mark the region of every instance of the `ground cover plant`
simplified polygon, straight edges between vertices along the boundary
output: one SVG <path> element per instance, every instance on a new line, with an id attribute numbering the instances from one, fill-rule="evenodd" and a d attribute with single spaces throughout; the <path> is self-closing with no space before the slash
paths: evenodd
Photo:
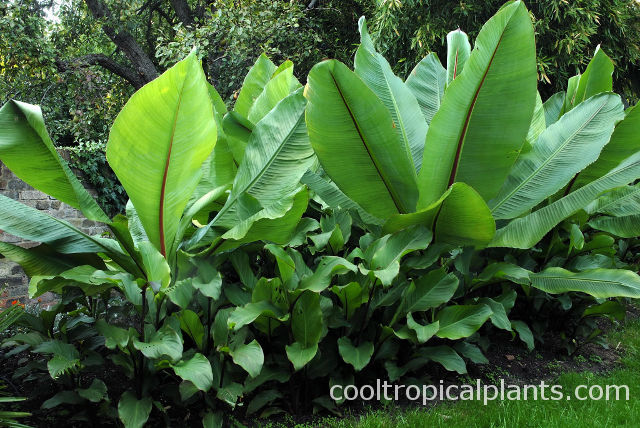
<path id="1" fill-rule="evenodd" d="M 634 133 L 640 117 L 611 91 L 613 64 L 600 48 L 583 73 L 569 80 L 567 90 L 543 101 L 537 92 L 534 30 L 523 2 L 508 2 L 483 27 L 472 49 L 464 32 L 451 32 L 446 69 L 434 53 L 421 60 L 404 82 L 376 50 L 363 17 L 359 23 L 361 40 L 352 69 L 334 59 L 313 66 L 304 87 L 294 76 L 290 60 L 277 66 L 262 54 L 250 71 L 231 111 L 206 78 L 195 51 L 134 94 L 119 114 L 110 132 L 105 157 L 129 196 L 126 213 L 109 219 L 54 150 L 39 107 L 13 100 L 0 108 L 0 159 L 21 179 L 109 227 L 104 236 L 88 236 L 69 224 L 0 195 L 0 230 L 41 244 L 27 249 L 0 242 L 0 254 L 21 264 L 29 276 L 31 298 L 50 291 L 60 294 L 59 304 L 36 315 L 24 313 L 17 322 L 24 330 L 4 341 L 9 355 L 27 355 L 13 377 L 32 383 L 45 374 L 55 380 L 58 390 L 41 406 L 68 412 L 78 423 L 99 418 L 132 427 L 142 426 L 150 419 L 170 424 L 176 412 L 207 427 L 238 422 L 238 414 L 253 417 L 338 409 L 327 393 L 332 385 L 358 384 L 376 378 L 427 383 L 439 369 L 464 375 L 468 363 L 482 364 L 495 336 L 503 330 L 532 350 L 550 328 L 559 331 L 570 354 L 600 336 L 594 317 L 624 318 L 626 298 L 640 297 L 636 260 L 640 142 Z M 112 386 L 109 376 L 123 380 Z"/>

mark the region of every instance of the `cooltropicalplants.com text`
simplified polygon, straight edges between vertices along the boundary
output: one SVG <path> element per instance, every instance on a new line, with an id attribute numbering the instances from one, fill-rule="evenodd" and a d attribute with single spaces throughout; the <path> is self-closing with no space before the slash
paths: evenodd
<path id="1" fill-rule="evenodd" d="M 431 402 L 450 400 L 481 401 L 486 405 L 491 401 L 499 400 L 503 401 L 538 400 L 546 401 L 575 400 L 613 401 L 623 400 L 628 401 L 630 397 L 629 387 L 625 385 L 578 385 L 570 392 L 564 391 L 562 385 L 553 385 L 542 381 L 538 384 L 528 384 L 522 385 L 506 384 L 503 378 L 499 381 L 499 385 L 483 384 L 478 379 L 475 384 L 447 385 L 441 380 L 439 384 L 423 385 L 412 385 L 395 384 L 377 379 L 375 385 L 368 384 L 360 386 L 352 385 L 333 385 L 330 389 L 330 396 L 335 401 L 354 401 L 358 400 L 369 401 L 399 401 L 403 400 L 420 401 L 425 405 Z"/>

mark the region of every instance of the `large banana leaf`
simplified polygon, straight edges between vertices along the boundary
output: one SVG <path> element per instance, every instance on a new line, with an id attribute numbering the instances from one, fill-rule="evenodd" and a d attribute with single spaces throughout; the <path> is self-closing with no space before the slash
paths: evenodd
<path id="1" fill-rule="evenodd" d="M 10 100 L 0 110 L 0 160 L 17 176 L 35 188 L 42 191 L 67 204 L 82 211 L 88 219 L 109 223 L 109 219 L 71 171 L 64 160 L 60 158 L 46 130 L 44 121 L 40 107 L 16 101 Z"/>
<path id="2" fill-rule="evenodd" d="M 32 277 L 38 275 L 54 275 L 74 267 L 82 265 L 91 265 L 99 269 L 105 269 L 104 262 L 97 255 L 91 254 L 79 254 L 75 255 L 63 254 L 58 253 L 47 245 L 43 244 L 30 248 L 25 248 L 5 242 L 0 242 L 0 254 L 10 260 L 19 264 L 24 270 L 28 277 Z"/>
<path id="3" fill-rule="evenodd" d="M 299 185 L 300 178 L 314 161 L 313 151 L 310 146 L 304 119 L 305 98 L 297 91 L 284 99 L 257 124 L 249 140 L 244 158 L 238 169 L 231 192 L 224 206 L 210 223 L 196 232 L 189 242 L 189 246 L 195 246 L 214 225 L 230 228 L 236 226 L 237 222 L 251 217 L 262 209 L 273 205 L 291 194 Z M 239 208 L 249 200 L 258 205 L 248 211 Z"/>
<path id="4" fill-rule="evenodd" d="M 463 70 L 465 64 L 471 53 L 471 46 L 469 42 L 467 34 L 459 29 L 448 33 L 447 38 L 447 85 L 449 85 Z"/>
<path id="5" fill-rule="evenodd" d="M 539 93 L 537 93 L 536 100 L 536 104 L 531 122 L 528 133 L 526 139 L 529 144 L 534 144 L 542 132 L 546 129 L 547 125 L 545 119 L 545 115 L 544 106 L 542 102 L 541 97 Z"/>
<path id="6" fill-rule="evenodd" d="M 316 64 L 310 72 L 305 92 L 308 102 L 306 118 L 310 141 L 324 170 L 345 194 L 373 215 L 382 218 L 398 213 L 413 212 L 417 198 L 415 167 L 396 131 L 397 126 L 383 103 L 363 81 L 343 64 L 333 59 Z"/>
<path id="7" fill-rule="evenodd" d="M 297 80 L 293 75 L 293 63 L 287 60 L 275 74 L 272 79 L 267 82 L 262 91 L 251 106 L 247 115 L 247 119 L 253 123 L 256 124 L 284 98 L 294 90 L 298 89 L 300 85 Z"/>
<path id="8" fill-rule="evenodd" d="M 481 248 L 487 245 L 493 238 L 495 231 L 495 222 L 488 207 L 480 195 L 471 187 L 463 183 L 454 183 L 439 200 L 424 209 L 414 213 L 406 214 L 398 214 L 390 217 L 384 225 L 384 233 L 390 233 L 416 225 L 424 225 L 432 230 L 435 242 L 448 243 L 454 245 L 466 245 Z"/>
<path id="9" fill-rule="evenodd" d="M 440 108 L 430 124 L 426 142 L 423 163 L 418 182 L 420 191 L 419 208 L 426 207 L 438 199 L 447 188 L 456 181 L 468 183 L 487 201 L 496 195 L 525 142 L 536 100 L 536 68 L 534 34 L 528 12 L 522 2 L 516 1 L 505 6 L 484 25 L 477 38 L 475 47 L 465 65 L 464 70 L 447 88 Z"/>
<path id="10" fill-rule="evenodd" d="M 525 249 L 530 248 L 538 242 L 557 224 L 577 211 L 585 207 L 602 193 L 613 188 L 625 185 L 640 178 L 640 151 L 623 162 L 609 173 L 560 199 L 526 216 L 513 220 L 505 227 L 497 230 L 496 234 L 490 246 L 495 247 L 508 247 Z"/>
<path id="11" fill-rule="evenodd" d="M 640 236 L 640 214 L 617 217 L 603 216 L 593 219 L 588 222 L 588 225 L 594 229 L 603 231 L 618 237 L 627 238 L 631 238 Z"/>
<path id="12" fill-rule="evenodd" d="M 640 107 L 637 106 L 627 109 L 625 118 L 617 124 L 609 142 L 602 151 L 597 161 L 590 165 L 578 175 L 572 187 L 576 189 L 600 177 L 605 174 L 625 159 L 640 150 L 640 135 L 638 131 L 640 128 Z"/>
<path id="13" fill-rule="evenodd" d="M 443 67 L 435 53 L 430 53 L 415 66 L 406 80 L 406 85 L 417 99 L 428 126 L 440 107 L 446 84 L 447 74 L 446 69 Z"/>
<path id="14" fill-rule="evenodd" d="M 30 241 L 45 243 L 58 252 L 66 254 L 89 253 L 105 253 L 121 266 L 131 272 L 141 273 L 135 266 L 130 258 L 121 251 L 117 243 L 113 240 L 89 236 L 65 221 L 49 216 L 34 208 L 27 206 L 0 194 L 0 229 L 8 233 Z"/>
<path id="15" fill-rule="evenodd" d="M 575 273 L 558 267 L 552 267 L 538 273 L 532 273 L 530 277 L 532 286 L 549 293 L 556 294 L 571 292 L 584 292 L 597 298 L 620 297 L 640 298 L 640 277 L 633 272 L 620 269 L 594 269 Z"/>
<path id="16" fill-rule="evenodd" d="M 263 90 L 265 86 L 271 79 L 273 74 L 277 68 L 263 52 L 257 60 L 244 79 L 243 85 L 234 106 L 234 111 L 245 117 L 249 116 L 249 110 Z"/>
<path id="17" fill-rule="evenodd" d="M 118 116 L 111 130 L 107 147 L 107 158 L 112 168 L 117 175 L 136 209 L 149 239 L 164 256 L 171 254 L 178 223 L 185 207 L 202 176 L 201 166 L 214 147 L 216 139 L 216 123 L 205 77 L 198 58 L 192 53 L 158 78 L 146 85 L 132 96 Z"/>
<path id="18" fill-rule="evenodd" d="M 365 18 L 361 17 L 359 21 L 359 27 L 361 38 L 361 44 L 356 52 L 354 64 L 354 71 L 380 99 L 390 113 L 398 136 L 407 151 L 408 156 L 412 158 L 416 171 L 420 171 L 427 129 L 427 124 L 416 98 L 408 87 L 400 78 L 395 75 L 386 59 L 376 51 L 367 29 Z"/>
<path id="19" fill-rule="evenodd" d="M 526 212 L 548 197 L 554 194 L 565 186 L 578 172 L 597 159 L 602 149 L 608 142 L 616 122 L 623 118 L 623 107 L 619 96 L 611 94 L 601 94 L 591 98 L 561 117 L 559 121 L 544 130 L 529 152 L 518 158 L 499 193 L 489 204 L 496 219 L 507 219 L 514 218 Z"/>
<path id="20" fill-rule="evenodd" d="M 229 148 L 232 153 L 235 164 L 239 165 L 242 161 L 247 144 L 255 126 L 253 123 L 235 111 L 229 111 L 224 117 L 222 121 L 223 130 L 226 137 Z"/>
<path id="21" fill-rule="evenodd" d="M 573 108 L 583 101 L 601 92 L 611 92 L 613 88 L 612 79 L 612 75 L 614 70 L 614 66 L 612 61 L 598 45 L 592 58 L 585 71 L 580 77 L 575 94 L 571 101 L 571 108 Z"/>
<path id="22" fill-rule="evenodd" d="M 596 200 L 589 204 L 584 210 L 589 214 L 603 214 L 613 216 L 626 216 L 640 214 L 640 185 L 627 186 L 616 188 L 604 194 Z"/>
<path id="23" fill-rule="evenodd" d="M 545 118 L 545 122 L 547 127 L 551 125 L 556 122 L 559 118 L 560 112 L 562 108 L 565 97 L 565 92 L 558 92 L 546 100 L 543 104 Z"/>

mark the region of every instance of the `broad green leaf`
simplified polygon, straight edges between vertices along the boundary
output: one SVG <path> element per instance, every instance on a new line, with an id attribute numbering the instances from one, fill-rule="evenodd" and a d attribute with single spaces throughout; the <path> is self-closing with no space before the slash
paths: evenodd
<path id="1" fill-rule="evenodd" d="M 202 422 L 203 428 L 223 428 L 223 413 L 221 412 L 211 413 L 213 412 L 208 412 L 202 417 Z"/>
<path id="2" fill-rule="evenodd" d="M 338 298 L 345 313 L 345 318 L 349 320 L 356 310 L 367 300 L 367 296 L 363 292 L 361 285 L 357 282 L 350 282 L 349 284 L 342 286 L 334 285 L 331 290 Z"/>
<path id="3" fill-rule="evenodd" d="M 89 236 L 65 221 L 50 216 L 34 208 L 25 205 L 3 195 L 0 195 L 0 229 L 7 233 L 31 241 L 45 243 L 57 251 L 66 254 L 89 253 L 105 253 L 121 266 L 131 272 L 139 272 L 129 257 L 124 254 L 117 243 L 114 240 Z"/>
<path id="4" fill-rule="evenodd" d="M 364 254 L 371 269 L 384 269 L 388 267 L 393 263 L 400 260 L 403 256 L 413 251 L 426 249 L 430 243 L 433 235 L 428 228 L 421 226 L 417 226 L 400 231 L 383 237 L 371 244 Z"/>
<path id="5" fill-rule="evenodd" d="M 447 85 L 450 85 L 455 78 L 462 73 L 465 64 L 469 58 L 471 51 L 471 46 L 469 42 L 467 34 L 459 29 L 447 34 Z"/>
<path id="6" fill-rule="evenodd" d="M 467 342 L 459 342 L 454 345 L 454 350 L 463 356 L 469 359 L 476 364 L 488 364 L 489 361 L 484 355 L 478 346 Z"/>
<path id="7" fill-rule="evenodd" d="M 504 306 L 500 303 L 490 298 L 484 298 L 478 299 L 477 303 L 482 304 L 489 306 L 493 313 L 490 318 L 492 324 L 496 327 L 504 330 L 511 331 L 512 329 L 510 320 L 509 320 Z"/>
<path id="8" fill-rule="evenodd" d="M 559 117 L 561 116 L 573 108 L 575 100 L 577 88 L 578 87 L 581 75 L 579 74 L 568 79 L 567 88 L 562 108 L 560 112 Z"/>
<path id="9" fill-rule="evenodd" d="M 542 132 L 544 132 L 547 127 L 545 120 L 545 116 L 544 107 L 539 93 L 538 91 L 536 99 L 536 104 L 526 140 L 530 144 L 534 144 Z"/>
<path id="10" fill-rule="evenodd" d="M 601 94 L 591 98 L 563 116 L 554 124 L 547 128 L 533 145 L 531 150 L 518 158 L 499 193 L 489 204 L 496 219 L 507 219 L 514 218 L 524 213 L 561 189 L 579 172 L 597 159 L 602 149 L 607 143 L 613 131 L 615 122 L 623 118 L 623 107 L 619 96 L 611 94 Z"/>
<path id="11" fill-rule="evenodd" d="M 626 306 L 615 300 L 609 300 L 597 305 L 593 305 L 585 309 L 581 317 L 596 316 L 606 316 L 619 321 L 623 321 L 625 319 L 627 310 Z"/>
<path id="12" fill-rule="evenodd" d="M 78 405 L 76 404 L 86 403 L 85 399 L 76 392 L 67 390 L 65 391 L 61 391 L 56 394 L 52 397 L 45 401 L 41 406 L 42 409 L 51 409 L 60 405 L 65 404 Z M 25 428 L 19 425 L 15 428 Z M 13 428 L 10 424 L 9 427 Z M 3 414 L 0 412 L 0 416 Z"/>
<path id="13" fill-rule="evenodd" d="M 324 170 L 346 195 L 374 216 L 385 218 L 393 214 L 410 212 L 414 210 L 417 197 L 415 168 L 396 130 L 397 126 L 383 103 L 363 81 L 343 64 L 333 59 L 316 64 L 309 74 L 305 95 L 309 101 L 306 112 L 306 120 L 311 144 Z"/>
<path id="14" fill-rule="evenodd" d="M 420 356 L 436 362 L 442 365 L 446 369 L 450 371 L 455 371 L 460 374 L 466 374 L 467 372 L 466 365 L 461 357 L 451 347 L 442 345 L 438 346 L 421 348 L 418 352 Z"/>
<path id="15" fill-rule="evenodd" d="M 574 108 L 583 101 L 599 93 L 606 92 L 611 92 L 613 88 L 612 77 L 614 66 L 613 62 L 599 46 L 598 44 L 593 57 L 589 63 L 584 73 L 581 75 L 572 104 Z"/>
<path id="16" fill-rule="evenodd" d="M 234 110 L 245 117 L 248 116 L 250 108 L 261 93 L 266 85 L 270 80 L 277 68 L 263 52 L 257 60 L 246 76 L 243 83 L 242 87 L 234 106 Z"/>
<path id="17" fill-rule="evenodd" d="M 43 244 L 29 248 L 25 248 L 5 242 L 0 242 L 0 255 L 20 265 L 24 270 L 28 277 L 41 276 L 56 275 L 75 267 L 82 265 L 90 265 L 96 268 L 105 269 L 104 263 L 97 255 L 91 254 L 63 255 L 53 250 L 50 246 Z"/>
<path id="18" fill-rule="evenodd" d="M 431 229 L 434 235 L 434 242 L 468 246 L 483 247 L 487 245 L 493 237 L 495 232 L 495 222 L 487 205 L 481 196 L 471 187 L 463 183 L 454 183 L 438 200 L 425 208 L 414 213 L 406 214 L 398 214 L 390 217 L 385 224 L 383 230 L 388 233 L 404 229 L 414 225 L 422 225 Z"/>
<path id="19" fill-rule="evenodd" d="M 421 171 L 418 180 L 420 195 L 417 209 L 426 208 L 434 202 L 455 182 L 463 182 L 473 187 L 486 201 L 496 195 L 525 142 L 536 100 L 536 59 L 533 29 L 528 12 L 523 3 L 516 1 L 505 6 L 482 27 L 463 72 L 448 86 L 439 109 L 429 127 Z"/>
<path id="20" fill-rule="evenodd" d="M 565 92 L 558 92 L 553 95 L 546 100 L 543 104 L 545 123 L 547 127 L 553 124 L 558 120 L 560 116 L 560 112 L 562 108 L 565 97 Z"/>
<path id="21" fill-rule="evenodd" d="M 427 125 L 431 123 L 434 115 L 439 110 L 447 81 L 447 72 L 443 66 L 435 53 L 430 53 L 415 66 L 406 80 L 406 85 L 416 98 L 427 123 Z"/>
<path id="22" fill-rule="evenodd" d="M 198 242 L 207 232 L 211 226 L 225 224 L 229 227 L 235 226 L 239 220 L 244 220 L 251 215 L 239 216 L 239 202 L 246 198 L 259 202 L 265 209 L 278 203 L 283 204 L 282 199 L 292 194 L 298 188 L 300 179 L 312 163 L 314 158 L 307 134 L 303 116 L 306 100 L 298 93 L 293 93 L 283 100 L 256 126 L 250 138 L 244 158 L 238 169 L 231 192 L 224 206 L 207 226 L 198 230 L 191 239 L 192 243 Z"/>
<path id="23" fill-rule="evenodd" d="M 304 348 L 308 348 L 318 343 L 321 337 L 323 324 L 322 313 L 320 306 L 320 296 L 314 292 L 305 291 L 297 299 L 291 313 L 291 330 L 295 341 L 301 344 Z"/>
<path id="24" fill-rule="evenodd" d="M 458 278 L 453 274 L 447 274 L 444 269 L 438 269 L 427 273 L 414 281 L 404 291 L 400 305 L 399 305 L 393 318 L 389 325 L 393 326 L 397 320 L 403 317 L 410 312 L 419 312 L 440 306 L 440 305 L 449 301 L 454 294 L 458 286 Z"/>
<path id="25" fill-rule="evenodd" d="M 314 358 L 318 350 L 318 344 L 316 343 L 305 348 L 300 342 L 295 342 L 291 345 L 286 345 L 285 349 L 286 351 L 287 357 L 293 365 L 295 370 L 297 371 L 304 367 L 308 363 Z"/>
<path id="26" fill-rule="evenodd" d="M 198 263 L 198 274 L 192 280 L 192 286 L 199 291 L 205 296 L 216 300 L 220 298 L 222 290 L 222 277 L 219 271 L 206 262 L 202 263 Z"/>
<path id="27" fill-rule="evenodd" d="M 479 305 L 460 305 L 448 306 L 437 313 L 436 319 L 441 324 L 436 336 L 453 340 L 470 336 L 478 330 L 492 315 L 492 311 L 488 305 L 481 304 Z"/>
<path id="28" fill-rule="evenodd" d="M 569 292 L 582 292 L 597 298 L 620 297 L 640 298 L 640 278 L 635 272 L 619 269 L 597 269 L 573 272 L 557 267 L 553 267 L 530 275 L 532 286 L 548 293 L 557 294 Z"/>
<path id="29" fill-rule="evenodd" d="M 281 200 L 275 202 L 247 218 L 240 220 L 221 237 L 228 240 L 218 247 L 218 251 L 225 251 L 237 247 L 241 244 L 260 240 L 272 242 L 283 245 L 289 241 L 307 207 L 308 201 L 308 192 L 303 186 L 288 195 L 284 196 Z"/>
<path id="30" fill-rule="evenodd" d="M 204 327 L 201 321 L 199 316 L 194 312 L 188 309 L 181 311 L 179 316 L 181 329 L 194 341 L 198 349 L 201 350 L 203 349 L 203 341 L 205 337 L 205 332 Z"/>
<path id="31" fill-rule="evenodd" d="M 407 325 L 409 329 L 413 330 L 416 334 L 417 341 L 421 344 L 425 343 L 436 334 L 439 328 L 439 323 L 438 321 L 425 325 L 423 325 L 415 321 L 410 311 L 407 315 Z"/>
<path id="32" fill-rule="evenodd" d="M 145 396 L 140 400 L 137 399 L 134 393 L 130 391 L 125 391 L 118 402 L 118 416 L 126 428 L 141 428 L 144 426 L 148 419 L 152 409 L 152 398 L 149 396 Z"/>
<path id="33" fill-rule="evenodd" d="M 278 399 L 283 397 L 282 393 L 278 391 L 273 389 L 269 389 L 258 393 L 250 402 L 247 407 L 247 415 L 253 414 L 267 405 Z"/>
<path id="34" fill-rule="evenodd" d="M 602 216 L 589 221 L 587 224 L 594 229 L 604 231 L 616 236 L 624 238 L 632 238 L 640 236 L 640 214 L 632 215 L 620 217 L 616 217 Z"/>
<path id="35" fill-rule="evenodd" d="M 138 249 L 139 249 L 142 261 L 142 267 L 146 275 L 146 278 L 154 290 L 156 292 L 167 287 L 171 280 L 171 273 L 169 265 L 166 259 L 150 241 L 143 241 L 138 244 Z"/>
<path id="36" fill-rule="evenodd" d="M 94 379 L 89 387 L 85 389 L 78 388 L 77 391 L 80 396 L 94 403 L 97 403 L 105 399 L 108 399 L 107 390 L 107 386 L 102 380 L 98 379 Z"/>
<path id="37" fill-rule="evenodd" d="M 323 256 L 318 265 L 315 272 L 312 275 L 303 277 L 298 288 L 302 290 L 309 290 L 318 293 L 327 288 L 330 284 L 333 275 L 341 275 L 350 272 L 355 272 L 357 268 L 355 265 L 343 258 L 334 256 Z"/>
<path id="38" fill-rule="evenodd" d="M 292 92 L 293 85 L 296 80 L 293 74 L 293 65 L 289 60 L 285 64 L 286 66 L 267 83 L 250 108 L 246 117 L 251 122 L 256 124 L 284 98 Z"/>
<path id="39" fill-rule="evenodd" d="M 531 351 L 535 347 L 533 334 L 527 324 L 522 321 L 516 320 L 511 321 L 512 328 L 517 332 L 521 340 L 526 344 L 529 351 Z"/>
<path id="40" fill-rule="evenodd" d="M 65 287 L 76 287 L 83 291 L 87 296 L 94 296 L 117 286 L 117 279 L 110 277 L 108 273 L 98 270 L 93 266 L 81 265 L 55 275 L 41 276 L 35 276 L 31 278 L 29 285 L 29 294 L 31 298 L 38 297 L 47 292 L 62 294 Z"/>
<path id="41" fill-rule="evenodd" d="M 268 251 L 275 257 L 278 267 L 278 271 L 283 282 L 289 281 L 293 276 L 295 272 L 295 262 L 291 257 L 282 247 L 272 244 L 268 244 L 264 246 L 264 249 Z"/>
<path id="42" fill-rule="evenodd" d="M 247 119 L 235 111 L 230 111 L 222 118 L 222 125 L 228 147 L 233 157 L 234 162 L 236 166 L 240 164 L 244 157 L 244 153 L 250 137 L 255 127 L 255 125 Z"/>
<path id="43" fill-rule="evenodd" d="M 177 332 L 167 325 L 162 327 L 150 337 L 148 341 L 142 342 L 134 338 L 133 342 L 134 348 L 140 350 L 145 357 L 151 359 L 159 359 L 166 356 L 173 361 L 177 361 L 181 359 L 183 348 L 182 339 Z"/>
<path id="44" fill-rule="evenodd" d="M 572 214 L 585 207 L 603 192 L 629 183 L 640 177 L 640 152 L 623 161 L 619 166 L 603 176 L 547 206 L 523 217 L 513 220 L 505 227 L 497 230 L 494 239 L 488 246 L 495 247 L 508 247 L 525 249 L 530 248 L 542 239 L 553 227 Z"/>
<path id="45" fill-rule="evenodd" d="M 600 197 L 585 207 L 585 211 L 589 214 L 602 214 L 621 217 L 631 215 L 640 214 L 640 185 L 626 186 L 613 189 L 605 193 Z"/>
<path id="46" fill-rule="evenodd" d="M 129 342 L 130 336 L 130 332 L 125 329 L 109 324 L 103 319 L 99 319 L 95 325 L 96 329 L 105 339 L 105 346 L 109 349 L 113 350 L 117 348 L 126 348 Z"/>
<path id="47" fill-rule="evenodd" d="M 33 187 L 44 192 L 69 205 L 82 211 L 87 218 L 98 221 L 108 223 L 110 220 L 72 172 L 66 163 L 57 152 L 47 132 L 40 107 L 10 99 L 0 110 L 0 159 L 14 174 Z"/>
<path id="48" fill-rule="evenodd" d="M 407 153 L 412 160 L 416 171 L 420 171 L 427 129 L 427 124 L 416 98 L 408 87 L 400 78 L 395 75 L 386 59 L 376 51 L 369 35 L 365 18 L 361 17 L 358 22 L 361 39 L 361 44 L 356 53 L 354 63 L 354 71 L 377 96 L 383 103 L 391 115 L 396 133 Z"/>
<path id="49" fill-rule="evenodd" d="M 247 344 L 243 344 L 232 350 L 231 354 L 233 361 L 247 371 L 251 377 L 255 378 L 261 372 L 264 361 L 264 354 L 262 348 L 256 340 L 254 340 Z"/>
<path id="50" fill-rule="evenodd" d="M 331 208 L 341 208 L 347 210 L 352 210 L 356 211 L 362 220 L 369 224 L 382 224 L 383 221 L 367 212 L 355 202 L 346 195 L 338 188 L 336 184 L 322 177 L 318 174 L 309 170 L 304 175 L 301 180 L 301 183 L 306 185 L 314 192 Z"/>
<path id="51" fill-rule="evenodd" d="M 249 303 L 244 306 L 236 308 L 229 316 L 227 323 L 228 327 L 237 331 L 242 327 L 251 323 L 260 316 L 267 316 L 282 321 L 288 319 L 288 314 L 286 314 L 279 308 L 267 301 Z"/>
<path id="52" fill-rule="evenodd" d="M 205 76 L 196 54 L 192 53 L 158 78 L 146 85 L 134 94 L 119 114 L 110 132 L 106 155 L 111 167 L 117 175 L 133 204 L 149 239 L 164 257 L 171 253 L 178 224 L 186 205 L 202 176 L 201 166 L 213 150 L 216 140 L 216 123 Z"/>
<path id="53" fill-rule="evenodd" d="M 369 363 L 374 351 L 374 344 L 368 341 L 361 342 L 358 346 L 354 345 L 348 337 L 344 336 L 337 340 L 340 355 L 345 362 L 353 366 L 356 372 L 360 371 Z"/>
<path id="54" fill-rule="evenodd" d="M 195 353 L 189 360 L 183 360 L 172 366 L 175 374 L 184 380 L 190 381 L 194 385 L 201 391 L 208 391 L 213 385 L 213 375 L 211 365 L 208 359 L 203 355 L 199 353 Z"/>
<path id="55" fill-rule="evenodd" d="M 495 263 L 492 263 L 487 266 L 477 278 L 474 282 L 476 281 L 480 284 L 484 284 L 501 280 L 507 280 L 519 284 L 529 284 L 529 277 L 530 271 L 527 270 L 519 266 L 513 264 L 502 262 Z"/>
<path id="56" fill-rule="evenodd" d="M 579 174 L 572 188 L 577 189 L 599 178 L 617 166 L 624 160 L 636 153 L 640 150 L 640 138 L 638 138 L 638 130 L 640 127 L 640 108 L 635 106 L 627 109 L 625 118 L 617 124 L 608 144 L 603 149 L 598 159 Z"/>

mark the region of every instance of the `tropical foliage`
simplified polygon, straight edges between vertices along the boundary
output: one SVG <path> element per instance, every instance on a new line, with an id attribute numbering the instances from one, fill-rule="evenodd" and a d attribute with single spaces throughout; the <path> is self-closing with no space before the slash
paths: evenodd
<path id="1" fill-rule="evenodd" d="M 632 255 L 639 243 L 634 238 L 640 158 L 636 108 L 624 109 L 621 97 L 612 93 L 612 63 L 603 50 L 598 50 L 584 72 L 569 81 L 568 90 L 543 102 L 536 89 L 536 55 L 532 20 L 522 1 L 508 2 L 482 28 L 472 48 L 463 31 L 450 33 L 446 69 L 434 53 L 421 60 L 405 80 L 394 74 L 388 61 L 377 51 L 362 17 L 354 70 L 337 60 L 321 61 L 311 69 L 305 87 L 294 77 L 292 61 L 275 64 L 263 54 L 248 73 L 231 111 L 207 79 L 195 52 L 137 91 L 122 109 L 110 131 L 105 157 L 129 196 L 125 214 L 109 218 L 84 189 L 54 149 L 39 107 L 11 99 L 0 111 L 0 159 L 21 179 L 108 226 L 109 234 L 91 237 L 67 223 L 0 195 L 0 229 L 40 245 L 27 249 L 0 242 L 0 254 L 21 264 L 31 279 L 29 291 L 33 298 L 50 291 L 60 294 L 59 304 L 37 316 L 25 314 L 17 323 L 29 329 L 4 341 L 14 354 L 27 351 L 37 356 L 14 374 L 29 381 L 46 372 L 62 387 L 43 407 L 70 406 L 81 421 L 98 412 L 132 427 L 143 426 L 153 412 L 160 418 L 173 406 L 191 408 L 206 427 L 221 425 L 231 409 L 243 409 L 244 414 L 266 416 L 287 410 L 334 409 L 342 403 L 328 399 L 329 386 L 381 378 L 428 381 L 424 367 L 466 374 L 468 363 L 482 364 L 495 336 L 507 333 L 532 350 L 548 328 L 562 329 L 568 352 L 598 337 L 594 316 L 624 317 L 624 298 L 640 298 L 640 281 Z M 108 362 L 118 367 L 127 389 L 110 390 L 99 370 Z M 98 373 L 89 384 L 82 372 Z"/>

